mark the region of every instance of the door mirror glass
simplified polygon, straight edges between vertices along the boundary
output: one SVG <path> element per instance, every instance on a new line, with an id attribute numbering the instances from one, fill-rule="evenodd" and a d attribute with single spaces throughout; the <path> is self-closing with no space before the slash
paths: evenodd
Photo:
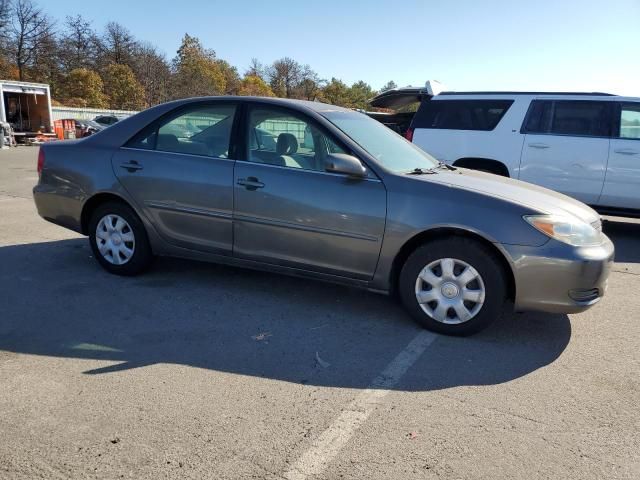
<path id="1" fill-rule="evenodd" d="M 327 155 L 325 162 L 325 169 L 327 172 L 343 174 L 347 175 L 351 177 L 362 178 L 366 177 L 367 173 L 365 168 L 359 160 L 353 156 L 345 154 L 334 153 Z"/>

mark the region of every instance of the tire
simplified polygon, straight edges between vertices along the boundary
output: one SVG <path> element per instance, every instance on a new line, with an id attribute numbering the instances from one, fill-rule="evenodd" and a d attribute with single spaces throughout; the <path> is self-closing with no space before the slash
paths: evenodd
<path id="1" fill-rule="evenodd" d="M 484 245 L 471 239 L 460 237 L 449 237 L 428 242 L 419 247 L 408 257 L 400 273 L 398 288 L 403 305 L 419 324 L 432 331 L 448 335 L 465 336 L 479 332 L 501 316 L 506 300 L 506 275 L 502 266 L 495 254 Z"/>
<path id="2" fill-rule="evenodd" d="M 116 202 L 108 202 L 98 206 L 92 214 L 89 224 L 89 240 L 94 255 L 99 264 L 107 271 L 116 275 L 129 276 L 137 275 L 149 267 L 153 258 L 146 231 L 141 221 L 134 211 L 124 203 Z M 120 220 L 124 221 L 125 225 L 121 224 Z"/>

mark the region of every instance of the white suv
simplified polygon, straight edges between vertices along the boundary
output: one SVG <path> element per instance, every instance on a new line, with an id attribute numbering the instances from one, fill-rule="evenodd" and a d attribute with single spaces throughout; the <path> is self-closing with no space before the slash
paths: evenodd
<path id="1" fill-rule="evenodd" d="M 602 213 L 640 216 L 640 98 L 630 98 L 598 93 L 446 92 L 433 96 L 423 91 L 420 105 L 406 132 L 407 138 L 445 163 L 507 176 L 544 186 L 571 196 L 593 206 Z M 402 89 L 382 94 L 380 98 L 402 98 Z M 417 97 L 413 88 L 407 95 Z"/>

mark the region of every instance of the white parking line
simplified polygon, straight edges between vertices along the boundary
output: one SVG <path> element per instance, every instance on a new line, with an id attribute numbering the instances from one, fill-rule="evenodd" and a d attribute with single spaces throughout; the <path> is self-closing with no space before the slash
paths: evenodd
<path id="1" fill-rule="evenodd" d="M 283 476 L 288 480 L 303 480 L 312 475 L 319 475 L 346 444 L 355 431 L 365 422 L 382 400 L 399 381 L 407 371 L 420 357 L 437 336 L 429 331 L 422 331 L 394 358 L 379 375 L 375 377 L 366 390 L 362 391 L 336 419 L 311 445 Z"/>

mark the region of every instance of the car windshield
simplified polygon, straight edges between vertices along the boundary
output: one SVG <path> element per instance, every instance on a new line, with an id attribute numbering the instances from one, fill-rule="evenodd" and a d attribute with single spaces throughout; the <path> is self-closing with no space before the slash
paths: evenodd
<path id="1" fill-rule="evenodd" d="M 412 172 L 416 169 L 431 169 L 437 166 L 439 162 L 430 155 L 421 150 L 381 123 L 359 112 L 331 111 L 323 112 L 324 116 L 371 155 L 376 158 L 382 167 L 393 172 L 400 173 Z"/>

